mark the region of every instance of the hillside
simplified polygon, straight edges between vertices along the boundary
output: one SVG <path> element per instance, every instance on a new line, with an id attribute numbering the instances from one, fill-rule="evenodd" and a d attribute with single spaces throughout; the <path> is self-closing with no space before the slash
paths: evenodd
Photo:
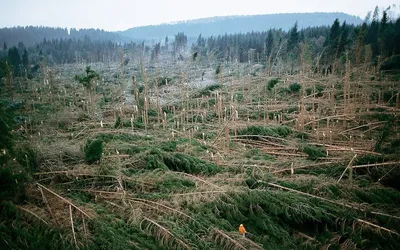
<path id="1" fill-rule="evenodd" d="M 297 21 L 299 28 L 303 28 L 319 26 L 330 26 L 336 18 L 349 24 L 359 24 L 363 21 L 360 18 L 343 13 L 292 13 L 290 14 L 271 14 L 265 15 L 235 16 L 217 17 L 198 19 L 170 24 L 165 24 L 137 27 L 118 32 L 111 32 L 98 29 L 73 29 L 46 27 L 24 27 L 0 28 L 0 44 L 3 48 L 4 42 L 8 47 L 15 46 L 20 42 L 23 42 L 25 46 L 32 46 L 45 40 L 60 39 L 78 39 L 82 40 L 87 36 L 93 41 L 110 41 L 115 42 L 144 41 L 158 41 L 163 39 L 167 36 L 171 37 L 180 32 L 184 32 L 190 40 L 197 38 L 201 33 L 203 37 L 224 34 L 244 33 L 254 31 L 266 31 L 271 28 L 287 30 Z"/>
<path id="2" fill-rule="evenodd" d="M 110 41 L 117 42 L 128 41 L 119 35 L 119 34 L 98 29 L 75 29 L 73 28 L 69 30 L 66 28 L 42 27 L 37 27 L 31 26 L 23 27 L 19 27 L 7 28 L 0 28 L 0 43 L 2 47 L 5 43 L 8 47 L 15 46 L 20 42 L 21 42 L 26 46 L 34 45 L 41 42 L 45 39 L 47 40 L 58 39 L 77 39 L 82 40 L 86 37 L 88 37 L 93 41 Z"/>
<path id="3" fill-rule="evenodd" d="M 118 33 L 124 36 L 137 39 L 162 39 L 168 36 L 172 36 L 179 32 L 183 32 L 190 38 L 197 37 L 200 33 L 204 37 L 215 35 L 240 33 L 244 33 L 254 31 L 266 31 L 272 28 L 278 29 L 289 30 L 297 20 L 299 28 L 304 28 L 318 26 L 330 26 L 337 17 L 341 21 L 346 21 L 347 24 L 359 24 L 363 21 L 360 18 L 343 13 L 289 13 L 287 14 L 273 14 L 259 15 L 237 16 L 218 17 L 199 19 L 171 24 L 167 24 L 137 27 L 126 30 Z"/>

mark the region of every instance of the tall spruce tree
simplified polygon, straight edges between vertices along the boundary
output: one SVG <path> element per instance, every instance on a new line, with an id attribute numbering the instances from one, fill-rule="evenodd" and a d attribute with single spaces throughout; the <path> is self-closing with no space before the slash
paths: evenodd
<path id="1" fill-rule="evenodd" d="M 22 64 L 24 68 L 24 70 L 28 71 L 29 67 L 29 64 L 28 53 L 26 49 L 25 47 L 24 52 L 22 56 Z"/>
<path id="2" fill-rule="evenodd" d="M 338 19 L 336 18 L 330 29 L 329 35 L 327 41 L 326 39 L 325 45 L 328 46 L 328 53 L 330 56 L 331 60 L 334 59 L 335 59 L 337 52 L 340 36 L 340 24 Z"/>
<path id="3" fill-rule="evenodd" d="M 8 54 L 8 61 L 10 65 L 11 66 L 14 73 L 14 75 L 19 76 L 20 74 L 20 72 L 21 58 L 17 48 L 15 47 L 13 47 L 9 49 Z"/>
<path id="4" fill-rule="evenodd" d="M 336 58 L 339 58 L 346 50 L 346 46 L 347 46 L 349 42 L 348 38 L 349 30 L 347 26 L 345 21 L 344 21 L 340 29 L 340 35 L 338 40 L 337 47 Z"/>
<path id="5" fill-rule="evenodd" d="M 290 29 L 289 34 L 288 40 L 287 47 L 288 52 L 292 52 L 297 51 L 298 48 L 299 38 L 298 26 L 297 21 L 296 21 L 293 27 Z"/>
<path id="6" fill-rule="evenodd" d="M 271 55 L 274 42 L 274 36 L 272 31 L 271 28 L 268 32 L 266 40 L 266 56 L 270 57 L 269 56 Z"/>

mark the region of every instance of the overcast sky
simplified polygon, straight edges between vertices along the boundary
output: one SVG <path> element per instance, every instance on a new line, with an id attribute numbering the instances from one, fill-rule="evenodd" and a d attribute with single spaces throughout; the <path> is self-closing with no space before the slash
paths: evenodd
<path id="1" fill-rule="evenodd" d="M 281 13 L 324 12 L 343 12 L 364 18 L 368 11 L 373 11 L 376 5 L 383 8 L 393 4 L 395 0 L 267 0 L 151 0 L 33 0 L 0 0 L 0 27 L 24 26 L 28 25 L 75 28 L 98 28 L 111 31 L 122 30 L 137 26 L 156 24 L 207 17 L 233 15 L 245 15 L 258 14 Z"/>

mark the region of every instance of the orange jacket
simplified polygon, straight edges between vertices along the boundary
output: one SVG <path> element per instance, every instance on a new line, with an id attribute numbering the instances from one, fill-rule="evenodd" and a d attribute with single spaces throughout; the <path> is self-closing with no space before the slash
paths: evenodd
<path id="1" fill-rule="evenodd" d="M 245 227 L 241 224 L 239 227 L 239 231 L 241 234 L 245 234 L 246 232 L 246 231 Z"/>

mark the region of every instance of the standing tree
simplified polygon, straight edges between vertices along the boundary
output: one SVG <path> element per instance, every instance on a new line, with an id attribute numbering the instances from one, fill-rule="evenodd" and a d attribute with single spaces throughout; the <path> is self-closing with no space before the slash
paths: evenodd
<path id="1" fill-rule="evenodd" d="M 187 45 L 187 37 L 183 32 L 181 33 L 177 33 L 179 34 L 175 35 L 175 39 L 173 43 L 174 51 L 174 56 L 175 56 L 179 54 L 185 50 Z M 180 58 L 183 56 L 179 55 Z"/>
<path id="2" fill-rule="evenodd" d="M 265 52 L 268 57 L 271 55 L 273 46 L 274 44 L 274 36 L 272 31 L 271 28 L 268 32 L 266 40 L 266 52 Z"/>
<path id="3" fill-rule="evenodd" d="M 328 60 L 331 61 L 335 60 L 336 58 L 337 50 L 339 42 L 340 36 L 340 24 L 338 19 L 336 18 L 332 26 L 331 26 L 328 38 L 325 43 L 325 44 L 328 48 L 328 52 L 327 50 L 328 56 Z"/>
<path id="4" fill-rule="evenodd" d="M 298 54 L 299 37 L 297 21 L 296 21 L 294 25 L 290 30 L 288 36 L 287 50 L 288 56 L 290 63 L 291 67 L 291 71 L 293 71 L 295 65 L 297 64 Z"/>
<path id="5" fill-rule="evenodd" d="M 168 49 L 169 45 L 168 43 L 169 41 L 168 36 L 166 36 L 165 39 L 165 51 L 168 52 L 168 51 L 169 47 Z"/>
<path id="6" fill-rule="evenodd" d="M 24 68 L 25 72 L 26 74 L 29 68 L 29 64 L 28 53 L 26 49 L 25 47 L 24 52 L 22 56 L 22 64 Z"/>
<path id="7" fill-rule="evenodd" d="M 21 58 L 17 48 L 15 47 L 13 47 L 8 50 L 8 61 L 10 65 L 12 68 L 13 72 L 15 76 L 19 76 L 20 74 L 20 72 Z"/>
<path id="8" fill-rule="evenodd" d="M 268 32 L 267 37 L 265 43 L 265 47 L 266 65 L 267 73 L 269 76 L 271 68 L 271 63 L 272 51 L 274 44 L 274 36 L 272 31 L 271 28 Z"/>
<path id="9" fill-rule="evenodd" d="M 379 28 L 379 10 L 377 6 L 374 11 L 372 21 L 369 27 L 365 38 L 365 42 L 367 45 L 371 45 L 372 51 L 372 56 L 374 57 L 378 55 L 379 55 L 379 44 L 378 40 Z"/>
<path id="10" fill-rule="evenodd" d="M 340 34 L 337 46 L 336 57 L 335 55 L 336 60 L 338 58 L 344 53 L 349 42 L 348 37 L 349 29 L 347 26 L 345 20 L 342 25 L 340 30 Z"/>
<path id="11" fill-rule="evenodd" d="M 92 93 L 95 80 L 99 78 L 99 74 L 93 70 L 92 70 L 90 66 L 87 66 L 85 70 L 86 74 L 87 75 L 77 75 L 75 76 L 75 80 L 76 80 L 82 84 L 87 91 L 89 96 L 89 102 L 90 108 L 92 112 L 92 118 L 94 118 L 94 110 L 93 106 Z"/>
<path id="12" fill-rule="evenodd" d="M 361 61 L 361 56 L 365 45 L 364 41 L 367 28 L 367 24 L 364 22 L 361 26 L 361 27 L 355 29 L 356 38 L 355 51 L 355 61 L 356 65 L 360 65 Z"/>
<path id="13" fill-rule="evenodd" d="M 391 52 L 387 51 L 387 43 L 389 39 L 390 41 L 389 33 L 390 35 L 390 31 L 388 27 L 389 18 L 387 12 L 385 11 L 383 11 L 383 13 L 380 24 L 379 37 L 379 45 L 382 56 L 386 56 Z"/>

